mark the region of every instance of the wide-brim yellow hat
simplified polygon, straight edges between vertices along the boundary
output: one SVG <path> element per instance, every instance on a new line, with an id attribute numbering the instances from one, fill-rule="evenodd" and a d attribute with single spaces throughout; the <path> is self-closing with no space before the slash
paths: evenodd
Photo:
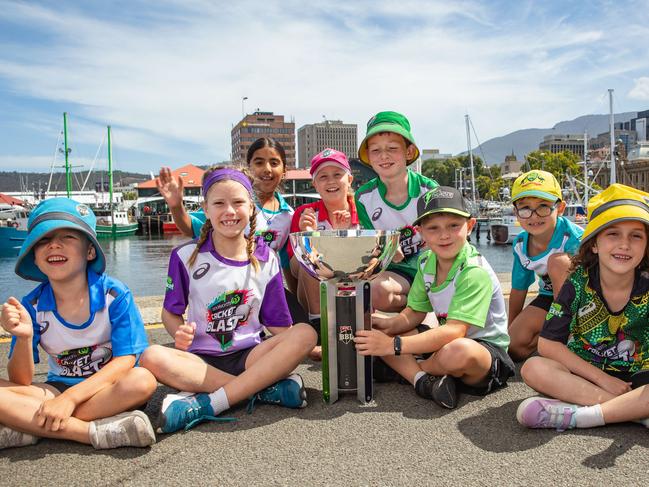
<path id="1" fill-rule="evenodd" d="M 604 229 L 618 222 L 631 220 L 641 222 L 649 225 L 649 193 L 621 184 L 614 184 L 589 200 L 588 207 L 588 222 L 581 240 L 581 245 Z"/>

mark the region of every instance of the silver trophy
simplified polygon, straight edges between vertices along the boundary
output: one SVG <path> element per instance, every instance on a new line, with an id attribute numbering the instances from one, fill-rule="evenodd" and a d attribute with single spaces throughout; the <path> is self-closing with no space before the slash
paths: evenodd
<path id="1" fill-rule="evenodd" d="M 372 357 L 357 356 L 353 339 L 356 331 L 371 329 L 371 298 L 369 278 L 385 269 L 399 247 L 399 231 L 358 230 L 328 230 L 290 234 L 295 256 L 308 273 L 321 281 L 320 288 L 323 395 L 327 403 L 334 403 L 342 392 L 357 392 L 358 399 L 364 404 L 373 400 Z"/>

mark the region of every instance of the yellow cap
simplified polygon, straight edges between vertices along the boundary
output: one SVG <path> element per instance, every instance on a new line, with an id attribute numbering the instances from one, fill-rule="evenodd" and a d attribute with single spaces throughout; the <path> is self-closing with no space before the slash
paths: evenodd
<path id="1" fill-rule="evenodd" d="M 538 170 L 532 170 L 523 174 L 516 179 L 512 188 L 512 202 L 527 197 L 534 197 L 555 202 L 562 199 L 562 194 L 560 186 L 554 175 L 546 171 Z"/>
<path id="2" fill-rule="evenodd" d="M 589 200 L 588 207 L 588 222 L 581 240 L 582 244 L 603 229 L 620 221 L 636 220 L 649 225 L 649 193 L 621 184 L 614 184 Z"/>

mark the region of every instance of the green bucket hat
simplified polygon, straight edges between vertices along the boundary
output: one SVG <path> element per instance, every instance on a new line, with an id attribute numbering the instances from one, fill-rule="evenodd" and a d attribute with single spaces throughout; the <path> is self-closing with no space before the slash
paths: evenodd
<path id="1" fill-rule="evenodd" d="M 408 119 L 403 115 L 399 113 L 391 111 L 386 111 L 378 113 L 369 120 L 367 124 L 367 130 L 366 135 L 360 145 L 358 153 L 360 161 L 366 164 L 370 165 L 367 148 L 367 142 L 370 137 L 379 133 L 390 132 L 398 134 L 402 136 L 412 144 L 415 148 L 415 153 L 413 157 L 406 161 L 408 165 L 415 161 L 419 156 L 420 152 L 411 133 L 411 128 Z"/>

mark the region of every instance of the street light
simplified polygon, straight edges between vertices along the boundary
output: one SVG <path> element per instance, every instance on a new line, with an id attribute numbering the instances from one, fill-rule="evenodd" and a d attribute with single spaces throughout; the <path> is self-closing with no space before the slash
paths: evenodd
<path id="1" fill-rule="evenodd" d="M 247 98 L 249 97 L 242 97 L 242 118 L 246 117 L 245 116 L 245 100 L 249 99 Z"/>

